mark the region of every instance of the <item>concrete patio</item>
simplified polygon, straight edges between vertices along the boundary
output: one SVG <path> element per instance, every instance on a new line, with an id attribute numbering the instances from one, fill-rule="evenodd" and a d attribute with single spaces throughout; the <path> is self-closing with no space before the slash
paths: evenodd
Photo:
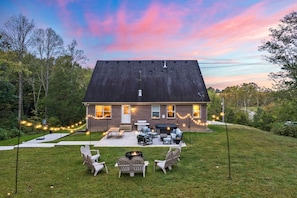
<path id="1" fill-rule="evenodd" d="M 136 131 L 132 131 L 134 132 L 125 132 L 121 138 L 114 137 L 108 138 L 104 137 L 99 140 L 81 141 L 61 141 L 57 143 L 45 143 L 47 142 L 59 139 L 69 135 L 69 133 L 56 133 L 48 134 L 32 140 L 26 142 L 20 143 L 19 148 L 49 147 L 73 145 L 85 145 L 87 144 L 92 145 L 95 147 L 167 147 L 178 146 L 178 145 L 174 143 L 170 144 L 165 144 L 161 141 L 159 136 L 155 138 L 153 138 L 153 144 L 149 145 L 145 145 L 145 146 L 138 144 L 137 140 L 137 136 L 138 132 Z M 18 145 L 14 145 L 16 146 L 0 146 L 0 150 L 12 150 L 18 147 Z M 182 147 L 187 146 L 185 145 L 187 144 L 183 143 Z"/>

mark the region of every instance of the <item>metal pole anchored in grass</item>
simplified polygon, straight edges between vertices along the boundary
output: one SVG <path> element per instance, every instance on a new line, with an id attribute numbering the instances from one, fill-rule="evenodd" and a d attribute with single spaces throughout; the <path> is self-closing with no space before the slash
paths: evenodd
<path id="1" fill-rule="evenodd" d="M 226 131 L 227 141 L 228 155 L 228 162 L 229 176 L 230 181 L 232 179 L 231 176 L 231 164 L 230 149 L 229 136 L 228 131 L 227 124 L 225 120 L 225 125 Z"/>
<path id="2" fill-rule="evenodd" d="M 19 151 L 20 138 L 21 130 L 21 125 L 26 123 L 24 122 L 26 121 L 21 121 L 19 124 L 18 139 L 17 147 L 16 162 L 16 167 L 15 182 L 15 194 L 17 193 L 18 185 L 18 167 Z"/>

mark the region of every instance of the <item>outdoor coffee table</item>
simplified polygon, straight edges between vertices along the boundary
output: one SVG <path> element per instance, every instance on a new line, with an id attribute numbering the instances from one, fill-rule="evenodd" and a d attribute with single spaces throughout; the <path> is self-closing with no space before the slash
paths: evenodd
<path id="1" fill-rule="evenodd" d="M 171 138 L 170 136 L 166 136 L 168 137 L 164 137 L 163 140 L 163 144 L 171 144 L 172 139 Z"/>

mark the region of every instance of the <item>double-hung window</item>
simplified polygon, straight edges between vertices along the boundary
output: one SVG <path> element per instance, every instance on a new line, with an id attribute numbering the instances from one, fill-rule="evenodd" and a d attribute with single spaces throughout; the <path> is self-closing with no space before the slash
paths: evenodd
<path id="1" fill-rule="evenodd" d="M 111 105 L 96 105 L 95 107 L 96 117 L 101 118 L 111 118 L 112 116 L 111 111 L 112 113 L 112 110 Z"/>
<path id="2" fill-rule="evenodd" d="M 167 118 L 175 118 L 175 105 L 167 105 Z"/>
<path id="3" fill-rule="evenodd" d="M 193 107 L 193 117 L 196 118 L 201 118 L 201 109 L 199 104 L 194 104 Z"/>
<path id="4" fill-rule="evenodd" d="M 152 105 L 151 108 L 151 117 L 154 119 L 160 118 L 160 105 Z"/>

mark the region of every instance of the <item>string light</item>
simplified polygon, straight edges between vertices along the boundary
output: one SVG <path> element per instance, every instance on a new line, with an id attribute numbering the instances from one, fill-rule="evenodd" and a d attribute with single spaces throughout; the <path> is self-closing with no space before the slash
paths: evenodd
<path id="1" fill-rule="evenodd" d="M 72 134 L 75 129 L 75 127 L 79 128 L 84 122 L 85 121 L 79 121 L 78 123 L 72 124 L 68 126 L 56 127 L 52 127 L 48 128 L 47 126 L 42 126 L 44 125 L 38 124 L 34 125 L 33 123 L 25 120 L 22 120 L 20 123 L 25 126 L 28 127 L 34 127 L 35 129 L 39 129 L 48 130 L 48 129 L 52 131 L 67 130 L 71 132 Z M 200 120 L 196 120 L 189 114 L 182 116 L 178 113 L 177 112 L 177 117 L 182 120 L 184 120 L 190 118 L 194 124 L 198 125 L 199 126 L 207 126 L 207 123 L 200 122 L 202 121 Z M 89 114 L 89 115 L 86 116 L 86 120 L 90 118 L 97 120 L 102 120 L 107 118 L 105 117 L 97 117 Z M 183 126 L 185 126 L 184 123 Z"/>
<path id="2" fill-rule="evenodd" d="M 196 120 L 189 114 L 184 115 L 186 116 L 181 116 L 178 112 L 177 115 L 178 118 L 183 120 L 188 118 L 192 120 L 193 123 L 199 126 L 206 126 L 209 124 L 202 122 L 200 121 L 202 120 Z"/>
<path id="3" fill-rule="evenodd" d="M 69 130 L 72 134 L 75 129 L 75 127 L 79 128 L 84 122 L 85 121 L 80 121 L 77 123 L 69 125 L 71 126 L 59 127 L 50 127 L 50 128 L 46 125 L 44 126 L 40 124 L 36 124 L 36 125 L 31 122 L 24 120 L 23 119 L 20 123 L 25 126 L 28 127 L 34 127 L 36 129 L 48 130 L 48 129 L 52 131 L 67 130 Z"/>
<path id="4" fill-rule="evenodd" d="M 97 120 L 101 120 L 106 118 L 108 117 L 103 116 L 105 117 L 98 117 L 88 114 L 90 115 L 87 115 L 86 119 L 91 118 Z"/>

